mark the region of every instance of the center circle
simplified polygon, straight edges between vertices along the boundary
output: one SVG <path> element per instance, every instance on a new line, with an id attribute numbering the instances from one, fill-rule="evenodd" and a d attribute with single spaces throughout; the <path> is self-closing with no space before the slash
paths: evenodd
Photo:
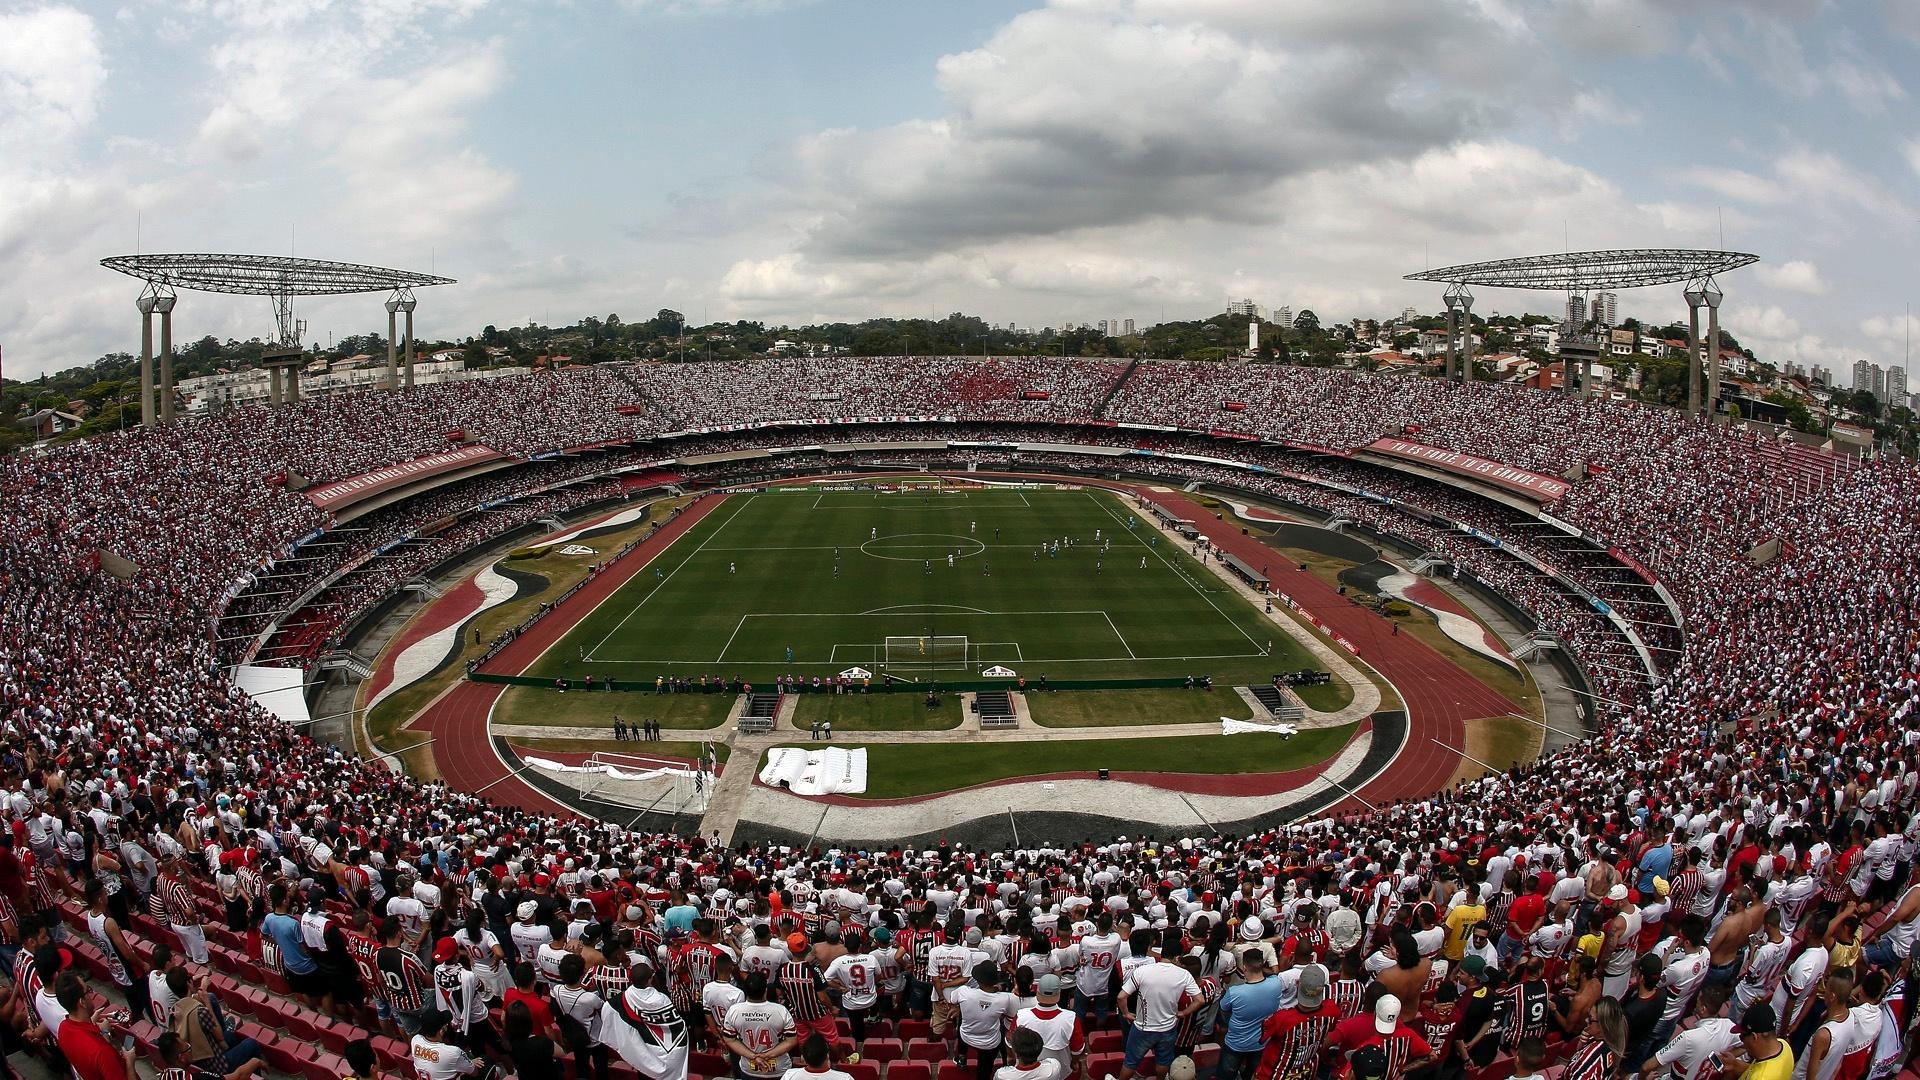
<path id="1" fill-rule="evenodd" d="M 874 558 L 907 562 L 940 560 L 957 553 L 959 559 L 982 554 L 987 546 L 974 538 L 952 534 L 899 534 L 869 540 L 860 546 L 862 553 Z"/>

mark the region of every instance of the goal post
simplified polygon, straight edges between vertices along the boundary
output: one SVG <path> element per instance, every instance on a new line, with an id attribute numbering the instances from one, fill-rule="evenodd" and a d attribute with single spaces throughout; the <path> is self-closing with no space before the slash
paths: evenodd
<path id="1" fill-rule="evenodd" d="M 970 653 L 968 636 L 960 635 L 918 635 L 890 636 L 885 639 L 883 654 L 885 664 L 891 669 L 905 668 L 917 669 L 967 668 Z"/>

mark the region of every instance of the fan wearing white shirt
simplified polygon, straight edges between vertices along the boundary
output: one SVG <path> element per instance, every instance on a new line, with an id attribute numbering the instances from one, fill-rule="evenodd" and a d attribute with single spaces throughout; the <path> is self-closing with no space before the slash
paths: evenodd
<path id="1" fill-rule="evenodd" d="M 1639 1071 L 1642 1080 L 1654 1080 L 1661 1069 L 1667 1070 L 1671 1080 L 1699 1080 L 1718 1054 L 1739 1044 L 1740 1039 L 1734 1019 L 1721 1015 L 1732 992 L 1729 984 L 1714 984 L 1701 990 L 1694 1010 L 1695 1018 L 1693 1026 L 1681 1031 L 1645 1061 Z"/>

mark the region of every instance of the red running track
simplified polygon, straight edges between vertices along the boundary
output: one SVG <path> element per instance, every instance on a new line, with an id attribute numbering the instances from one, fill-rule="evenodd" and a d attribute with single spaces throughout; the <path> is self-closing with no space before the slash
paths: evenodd
<path id="1" fill-rule="evenodd" d="M 1141 492 L 1194 524 L 1213 545 L 1255 566 L 1282 564 L 1271 576 L 1274 588 L 1292 597 L 1304 609 L 1354 645 L 1359 656 L 1392 683 L 1407 705 L 1409 742 L 1389 766 L 1355 793 L 1373 806 L 1432 794 L 1449 784 L 1461 756 L 1466 722 L 1517 711 L 1517 705 L 1477 680 L 1430 647 L 1405 635 L 1393 635 L 1390 621 L 1354 603 L 1310 573 L 1288 568 L 1275 552 L 1229 523 L 1216 520 L 1213 512 L 1175 491 Z M 1336 810 L 1359 809 L 1349 800 Z"/>
<path id="2" fill-rule="evenodd" d="M 363 693 L 366 700 L 371 700 L 396 678 L 392 664 L 408 647 L 450 626 L 467 620 L 484 600 L 484 594 L 472 576 L 468 576 L 434 602 L 387 645 L 373 675 L 366 684 Z"/>
<path id="3" fill-rule="evenodd" d="M 574 812 L 511 774 L 492 748 L 488 727 L 491 711 L 504 686 L 461 680 L 425 710 L 412 726 L 433 736 L 432 754 L 440 776 L 452 789 L 486 794 L 489 798 L 535 813 L 573 816 Z M 724 494 L 698 499 L 616 563 L 585 584 L 559 608 L 530 628 L 488 663 L 489 672 L 517 673 L 526 670 L 537 658 L 722 502 Z"/>

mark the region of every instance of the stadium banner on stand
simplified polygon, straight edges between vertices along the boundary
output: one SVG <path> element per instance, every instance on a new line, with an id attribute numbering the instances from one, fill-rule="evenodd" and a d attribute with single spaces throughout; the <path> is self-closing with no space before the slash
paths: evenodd
<path id="1" fill-rule="evenodd" d="M 357 476 L 311 488 L 304 492 L 315 507 L 324 510 L 336 509 L 400 486 L 474 464 L 505 457 L 501 453 L 483 445 L 471 444 L 458 449 L 424 456 L 401 464 L 371 471 Z"/>
<path id="2" fill-rule="evenodd" d="M 1402 439 L 1386 437 L 1369 444 L 1366 449 L 1391 457 L 1429 465 L 1460 476 L 1481 480 L 1540 502 L 1555 502 L 1566 494 L 1571 485 L 1565 480 L 1468 454 L 1443 449 Z"/>
<path id="3" fill-rule="evenodd" d="M 303 668 L 244 664 L 233 668 L 233 685 L 258 705 L 290 725 L 304 725 L 312 721 L 305 697 L 305 672 Z"/>
<path id="4" fill-rule="evenodd" d="M 1581 530 L 1575 526 L 1543 510 L 1537 513 L 1538 519 L 1569 535 L 1581 535 Z"/>
<path id="5" fill-rule="evenodd" d="M 867 786 L 867 756 L 865 750 L 833 748 L 817 750 L 789 747 L 769 749 L 767 761 L 758 776 L 760 782 L 770 787 L 786 789 L 796 795 L 855 794 L 865 793 Z"/>

